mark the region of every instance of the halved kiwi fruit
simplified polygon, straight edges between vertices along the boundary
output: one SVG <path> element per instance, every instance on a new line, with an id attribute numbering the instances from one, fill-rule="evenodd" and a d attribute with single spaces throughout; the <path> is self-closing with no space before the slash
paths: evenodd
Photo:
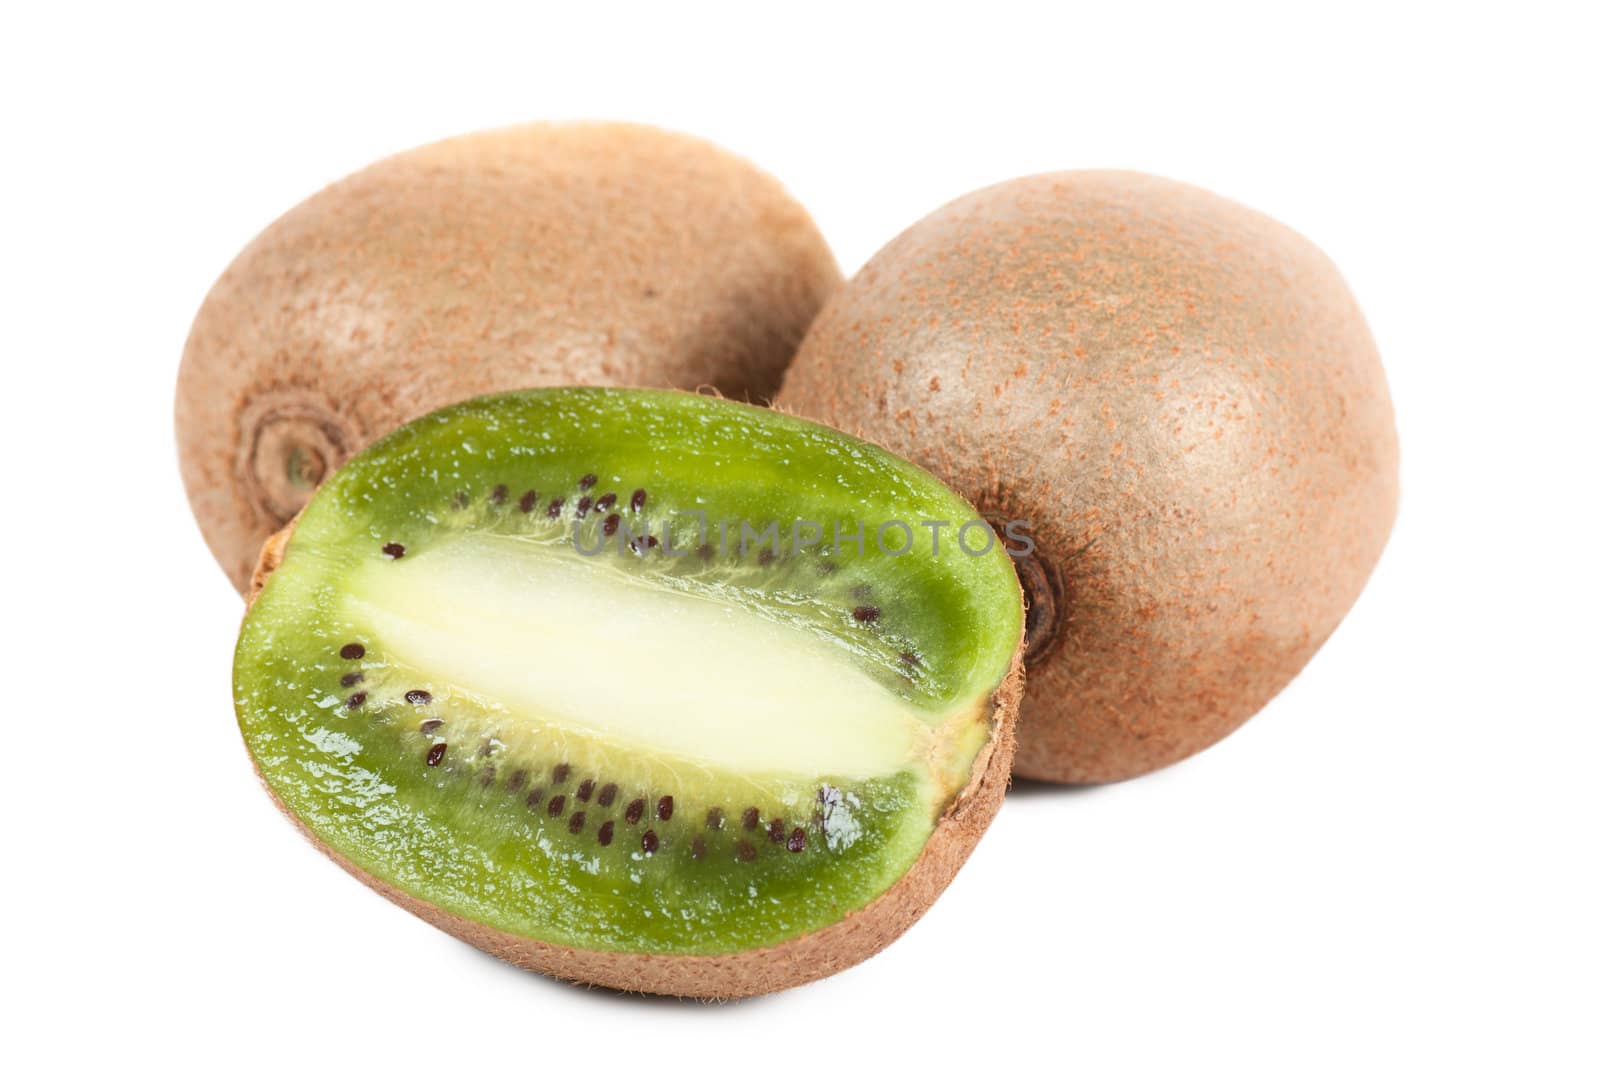
<path id="1" fill-rule="evenodd" d="M 192 509 L 215 556 L 242 592 L 262 544 L 304 505 L 320 480 L 356 451 L 410 419 L 470 397 L 510 389 L 570 385 L 712 388 L 737 399 L 769 399 L 808 324 L 840 277 L 832 255 L 805 210 L 770 176 L 739 157 L 693 137 L 624 123 L 543 123 L 454 137 L 382 160 L 310 197 L 259 234 L 218 279 L 196 316 L 180 366 L 175 416 L 181 466 Z"/>
<path id="2" fill-rule="evenodd" d="M 804 420 L 709 396 L 646 390 L 554 389 L 487 396 L 420 418 L 334 471 L 289 531 L 268 544 L 235 656 L 235 703 L 248 750 L 273 796 L 321 849 L 361 879 L 433 923 L 503 958 L 565 978 L 626 989 L 706 997 L 738 997 L 810 981 L 870 956 L 914 921 L 950 879 L 995 811 L 1007 780 L 1020 679 L 1021 593 L 1012 565 L 981 516 L 929 474 L 864 442 Z"/>
<path id="3" fill-rule="evenodd" d="M 1145 773 L 1202 750 L 1240 725 L 1294 676 L 1344 617 L 1374 567 L 1395 517 L 1398 461 L 1394 415 L 1379 355 L 1355 299 L 1331 261 L 1305 238 L 1258 212 L 1193 186 L 1133 172 L 1065 172 L 1018 179 L 961 197 L 901 233 L 827 303 L 795 358 L 776 405 L 879 442 L 930 470 L 1019 535 L 1018 569 L 1028 596 L 1028 688 L 1019 731 L 1018 775 L 1068 782 L 1105 782 Z"/>

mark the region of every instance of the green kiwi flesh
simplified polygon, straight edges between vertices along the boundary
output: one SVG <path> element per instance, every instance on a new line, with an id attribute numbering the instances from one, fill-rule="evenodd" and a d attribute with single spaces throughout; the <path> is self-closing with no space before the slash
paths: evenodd
<path id="1" fill-rule="evenodd" d="M 359 875 L 471 930 L 588 952 L 709 957 L 785 944 L 857 913 L 907 874 L 994 744 L 996 694 L 1014 673 L 1022 619 L 1019 585 L 1003 549 L 972 553 L 982 518 L 932 476 L 862 441 L 795 417 L 696 394 L 624 389 L 551 389 L 487 396 L 428 415 L 394 432 L 333 473 L 299 517 L 244 621 L 235 656 L 235 705 L 242 733 L 266 786 L 318 844 Z"/>

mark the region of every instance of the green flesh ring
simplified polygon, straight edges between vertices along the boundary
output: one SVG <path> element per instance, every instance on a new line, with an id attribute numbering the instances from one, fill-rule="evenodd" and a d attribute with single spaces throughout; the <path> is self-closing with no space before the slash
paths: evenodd
<path id="1" fill-rule="evenodd" d="M 699 395 L 639 390 L 555 389 L 489 396 L 431 414 L 390 435 L 334 472 L 304 511 L 243 626 L 235 658 L 235 703 L 243 735 L 267 785 L 309 833 L 361 871 L 443 911 L 511 935 L 592 951 L 711 955 L 779 944 L 827 926 L 874 900 L 912 866 L 991 735 L 991 702 L 1020 640 L 1021 597 L 1010 560 L 970 507 L 928 474 L 860 440 L 778 413 Z"/>

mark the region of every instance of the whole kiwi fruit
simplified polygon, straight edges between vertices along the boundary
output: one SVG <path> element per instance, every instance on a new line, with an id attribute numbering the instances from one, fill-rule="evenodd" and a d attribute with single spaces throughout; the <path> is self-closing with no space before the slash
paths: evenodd
<path id="1" fill-rule="evenodd" d="M 1303 237 L 1260 213 L 1196 187 L 1132 172 L 1064 172 L 1023 178 L 974 192 L 938 210 L 897 237 L 829 301 L 800 348 L 775 405 L 874 440 L 937 474 L 997 521 L 1013 523 L 1031 551 L 1016 560 L 1028 602 L 1028 683 L 1019 725 L 1018 775 L 1060 782 L 1108 782 L 1156 770 L 1209 746 L 1243 723 L 1299 671 L 1349 610 L 1381 553 L 1397 509 L 1397 440 L 1391 401 L 1374 342 L 1350 290 L 1328 258 Z"/>
<path id="2" fill-rule="evenodd" d="M 977 512 L 932 476 L 858 439 L 767 409 L 706 396 L 649 390 L 546 389 L 481 397 L 411 422 L 330 475 L 292 526 L 266 544 L 235 657 L 237 718 L 257 771 L 275 799 L 322 851 L 374 889 L 441 928 L 507 960 L 563 978 L 631 990 L 713 998 L 754 995 L 822 977 L 874 954 L 912 923 L 947 884 L 997 810 L 1008 779 L 1021 674 L 1022 594 L 1014 569 Z M 939 543 L 959 531 L 978 553 Z"/>
<path id="3" fill-rule="evenodd" d="M 176 430 L 185 488 L 207 542 L 236 587 L 244 589 L 263 541 L 296 514 L 320 480 L 357 450 L 411 418 L 475 395 L 515 388 L 570 384 L 708 388 L 736 398 L 769 399 L 811 318 L 840 278 L 833 257 L 806 212 L 772 178 L 741 159 L 697 139 L 635 124 L 531 124 L 459 137 L 395 155 L 326 188 L 275 222 L 244 250 L 215 284 L 193 322 L 177 385 Z"/>

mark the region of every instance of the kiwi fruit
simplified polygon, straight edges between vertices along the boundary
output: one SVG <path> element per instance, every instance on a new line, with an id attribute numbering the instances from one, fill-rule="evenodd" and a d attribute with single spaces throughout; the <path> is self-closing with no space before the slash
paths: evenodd
<path id="1" fill-rule="evenodd" d="M 1397 509 L 1397 445 L 1392 404 L 1374 343 L 1353 296 L 1330 260 L 1307 240 L 1266 216 L 1196 187 L 1133 172 L 1065 172 L 1023 178 L 972 193 L 931 214 L 895 239 L 829 301 L 800 348 L 775 405 L 869 438 L 933 472 L 1015 535 L 1027 605 L 1027 694 L 1020 714 L 1018 775 L 1073 784 L 1113 781 L 1155 770 L 1205 748 L 1235 730 L 1299 671 L 1351 607 L 1381 553 Z"/>
<path id="2" fill-rule="evenodd" d="M 236 587 L 244 590 L 263 542 L 301 509 L 318 482 L 350 455 L 403 422 L 451 403 L 506 389 L 579 384 L 711 389 L 735 398 L 769 399 L 806 327 L 840 277 L 833 257 L 806 212 L 770 177 L 743 160 L 696 139 L 643 126 L 609 123 L 527 125 L 458 137 L 385 159 L 311 197 L 271 225 L 225 270 L 197 314 L 183 356 L 177 387 L 176 430 L 185 487 L 206 541 Z"/>
<path id="3" fill-rule="evenodd" d="M 413 421 L 351 459 L 326 479 L 292 527 L 266 544 L 236 650 L 236 717 L 267 790 L 320 849 L 361 880 L 433 924 L 508 961 L 580 983 L 704 998 L 736 998 L 807 982 L 867 958 L 912 924 L 948 882 L 994 814 L 1007 783 L 1021 682 L 1022 591 L 1009 558 L 982 518 L 934 477 L 868 444 L 816 424 L 731 400 L 670 391 L 573 388 L 504 393 L 475 399 Z"/>

